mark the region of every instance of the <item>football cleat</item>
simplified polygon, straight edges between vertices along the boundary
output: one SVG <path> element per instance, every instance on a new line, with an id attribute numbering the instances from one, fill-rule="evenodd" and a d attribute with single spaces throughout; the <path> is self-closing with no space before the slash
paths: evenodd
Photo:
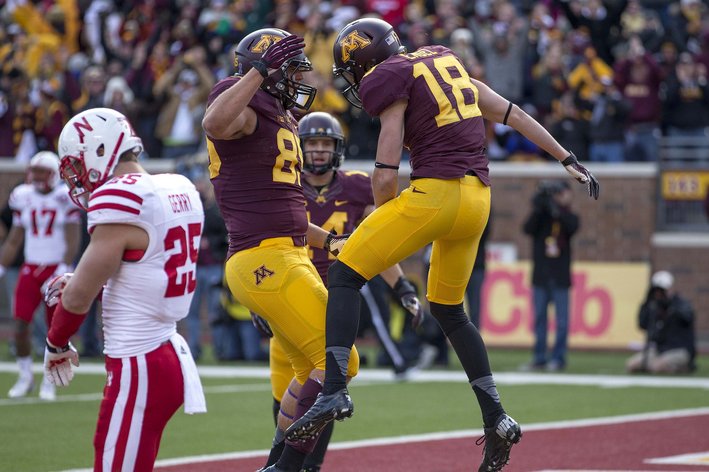
<path id="1" fill-rule="evenodd" d="M 52 401 L 56 400 L 56 389 L 55 385 L 50 382 L 47 378 L 43 376 L 43 379 L 39 389 L 39 399 L 47 401 Z"/>
<path id="2" fill-rule="evenodd" d="M 282 469 L 278 468 L 275 464 L 268 467 L 260 469 L 256 472 L 287 472 Z"/>
<path id="3" fill-rule="evenodd" d="M 34 381 L 32 375 L 25 375 L 21 374 L 17 381 L 9 391 L 7 396 L 10 398 L 20 398 L 26 396 L 34 390 Z"/>
<path id="4" fill-rule="evenodd" d="M 318 394 L 316 401 L 310 409 L 300 418 L 295 421 L 286 431 L 286 437 L 292 441 L 303 441 L 316 437 L 328 423 L 336 419 L 341 421 L 352 416 L 354 408 L 351 398 L 346 388 L 344 388 L 329 395 Z"/>
<path id="5" fill-rule="evenodd" d="M 502 470 L 509 460 L 510 452 L 512 446 L 520 441 L 522 434 L 519 424 L 512 418 L 506 414 L 502 414 L 496 421 L 493 427 L 484 429 L 484 436 L 478 439 L 475 444 L 479 445 L 485 443 L 483 454 L 484 458 L 479 468 L 479 472 L 494 472 Z"/>

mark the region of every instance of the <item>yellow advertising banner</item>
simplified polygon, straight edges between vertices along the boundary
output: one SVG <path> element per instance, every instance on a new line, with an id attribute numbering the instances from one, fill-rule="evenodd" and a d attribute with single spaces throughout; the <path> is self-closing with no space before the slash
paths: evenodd
<path id="1" fill-rule="evenodd" d="M 704 199 L 709 185 L 709 171 L 688 171 L 666 171 L 662 172 L 662 198 L 669 200 L 700 200 Z"/>
<path id="2" fill-rule="evenodd" d="M 569 348 L 623 348 L 636 347 L 644 343 L 645 335 L 637 326 L 637 314 L 646 294 L 649 278 L 650 266 L 644 263 L 603 263 L 579 262 L 572 265 L 573 284 L 570 295 Z M 482 331 L 486 344 L 493 346 L 507 346 L 532 347 L 534 341 L 533 328 L 534 319 L 531 280 L 531 261 L 511 263 L 489 263 L 487 269 L 482 292 L 481 320 Z M 549 309 L 549 344 L 554 342 L 554 312 L 552 304 Z"/>

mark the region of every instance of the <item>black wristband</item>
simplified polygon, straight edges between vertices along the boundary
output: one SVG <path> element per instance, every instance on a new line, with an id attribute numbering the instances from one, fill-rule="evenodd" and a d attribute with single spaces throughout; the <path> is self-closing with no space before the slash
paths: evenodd
<path id="1" fill-rule="evenodd" d="M 405 276 L 400 276 L 393 288 L 399 298 L 403 297 L 404 295 L 412 293 L 416 296 L 416 290 L 414 286 Z"/>
<path id="2" fill-rule="evenodd" d="M 268 68 L 265 63 L 259 60 L 256 60 L 251 63 L 252 67 L 258 71 L 263 78 L 267 78 L 268 76 Z"/>
<path id="3" fill-rule="evenodd" d="M 507 122 L 510 114 L 512 110 L 513 104 L 510 102 L 508 102 L 508 107 L 502 123 L 503 125 L 507 125 Z"/>
<path id="4" fill-rule="evenodd" d="M 378 162 L 375 162 L 375 168 L 388 169 L 394 170 L 398 170 L 399 168 L 399 166 L 394 166 Z"/>
<path id="5" fill-rule="evenodd" d="M 564 159 L 561 163 L 562 165 L 567 166 L 578 162 L 578 161 L 575 155 L 571 152 L 570 152 L 569 156 Z"/>
<path id="6" fill-rule="evenodd" d="M 56 348 L 53 346 L 48 343 L 50 342 L 46 342 L 46 347 L 49 352 L 55 354 L 60 354 L 69 351 L 71 348 L 69 343 L 65 346 Z"/>

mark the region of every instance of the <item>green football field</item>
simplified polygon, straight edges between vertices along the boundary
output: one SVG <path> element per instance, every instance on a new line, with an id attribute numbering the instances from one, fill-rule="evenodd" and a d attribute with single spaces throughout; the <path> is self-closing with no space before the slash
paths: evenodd
<path id="1" fill-rule="evenodd" d="M 658 378 L 645 376 L 621 377 L 626 353 L 571 353 L 568 371 L 563 374 L 518 374 L 512 372 L 529 357 L 527 351 L 493 350 L 490 355 L 493 368 L 499 375 L 499 390 L 507 411 L 523 424 L 709 406 L 709 357 L 699 357 L 699 370 L 681 387 L 671 387 L 680 379 L 669 377 Z M 92 439 L 104 377 L 99 373 L 79 372 L 69 388 L 62 389 L 56 402 L 44 403 L 34 398 L 16 401 L 3 398 L 15 379 L 11 364 L 3 361 L 0 373 L 0 471 L 50 471 L 90 467 L 92 463 Z M 350 388 L 356 407 L 355 417 L 335 429 L 334 441 L 389 437 L 421 433 L 476 429 L 481 426 L 478 407 L 468 385 L 463 381 L 445 381 L 445 374 L 458 372 L 455 367 L 443 372 L 441 381 L 425 381 L 421 379 L 403 383 L 376 379 L 371 375 L 356 381 Z M 187 416 L 180 411 L 169 424 L 163 438 L 159 459 L 229 452 L 267 449 L 273 434 L 270 387 L 266 378 L 221 377 L 203 376 L 209 411 L 206 415 Z M 608 386 L 608 379 L 627 380 L 627 385 Z M 631 385 L 651 380 L 656 386 Z M 91 370 L 100 372 L 101 364 L 96 363 Z M 380 377 L 388 378 L 388 372 L 379 371 Z M 365 368 L 364 373 L 378 373 Z M 235 362 L 223 366 L 236 367 Z"/>

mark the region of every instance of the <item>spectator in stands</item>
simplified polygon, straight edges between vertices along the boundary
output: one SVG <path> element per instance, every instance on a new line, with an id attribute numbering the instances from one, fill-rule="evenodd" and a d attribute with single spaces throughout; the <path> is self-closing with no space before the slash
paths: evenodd
<path id="1" fill-rule="evenodd" d="M 613 72 L 609 65 L 597 55 L 595 48 L 591 46 L 586 46 L 583 50 L 582 60 L 572 70 L 568 77 L 568 86 L 574 92 L 578 102 L 581 113 L 579 117 L 587 121 L 590 119 L 593 106 L 592 99 L 603 91 L 604 87 L 600 80 L 613 77 Z"/>
<path id="2" fill-rule="evenodd" d="M 473 36 L 470 30 L 466 28 L 458 28 L 450 35 L 450 49 L 460 58 L 468 73 L 472 76 L 480 80 L 484 80 L 485 74 L 484 68 L 478 58 L 476 57 L 473 45 Z"/>
<path id="3" fill-rule="evenodd" d="M 631 111 L 629 117 L 629 127 L 626 136 L 626 160 L 641 161 L 657 161 L 658 138 L 659 130 L 661 105 L 659 95 L 660 84 L 662 79 L 661 70 L 652 56 L 645 49 L 639 37 L 633 35 L 628 44 L 628 50 L 626 58 L 616 63 L 614 79 L 616 86 L 631 105 Z"/>
<path id="4" fill-rule="evenodd" d="M 134 99 L 134 94 L 132 90 L 129 86 L 125 78 L 121 76 L 115 76 L 108 80 L 104 94 L 104 106 L 118 111 L 124 115 L 132 122 L 136 114 Z"/>
<path id="5" fill-rule="evenodd" d="M 531 98 L 532 104 L 536 107 L 541 121 L 547 123 L 546 119 L 552 111 L 555 104 L 558 106 L 559 99 L 568 89 L 566 78 L 567 72 L 563 60 L 561 43 L 557 41 L 550 44 L 546 51 L 537 64 L 532 67 L 531 74 Z"/>
<path id="6" fill-rule="evenodd" d="M 497 20 L 489 26 L 471 22 L 471 28 L 474 33 L 476 51 L 482 58 L 487 76 L 495 79 L 488 84 L 493 90 L 509 99 L 513 103 L 520 102 L 523 96 L 524 88 L 524 55 L 526 51 L 527 25 L 525 21 L 518 16 L 513 5 L 508 2 L 504 2 L 496 7 Z M 424 41 L 424 45 L 429 43 Z"/>
<path id="7" fill-rule="evenodd" d="M 674 73 L 676 64 L 678 63 L 679 53 L 677 47 L 672 41 L 666 41 L 661 45 L 659 53 L 655 56 L 658 65 L 661 71 L 661 77 L 666 80 L 670 75 Z"/>
<path id="8" fill-rule="evenodd" d="M 21 69 L 12 68 L 2 82 L 3 88 L 0 92 L 0 156 L 12 158 L 19 162 L 29 162 L 30 158 L 36 153 L 37 149 L 36 139 L 34 131 L 36 112 L 36 108 L 29 99 L 29 79 Z"/>
<path id="9" fill-rule="evenodd" d="M 589 160 L 597 162 L 622 162 L 624 158 L 624 132 L 626 121 L 630 111 L 630 105 L 615 87 L 612 80 L 604 77 L 601 81 L 604 86 L 604 90 L 593 99 L 594 105 L 590 122 L 590 135 Z"/>
<path id="10" fill-rule="evenodd" d="M 643 351 L 634 355 L 627 361 L 626 366 L 628 372 L 672 373 L 682 373 L 694 370 L 695 346 L 694 319 L 694 310 L 689 301 L 682 297 L 673 290 L 674 278 L 669 271 L 658 271 L 652 276 L 649 290 L 645 300 L 641 306 L 638 317 L 639 328 L 647 332 L 647 341 Z"/>
<path id="11" fill-rule="evenodd" d="M 625 10 L 621 16 L 621 36 L 627 40 L 634 36 L 638 36 L 648 51 L 658 51 L 664 37 L 664 30 L 657 12 L 644 8 L 639 0 L 630 0 Z"/>
<path id="12" fill-rule="evenodd" d="M 709 127 L 709 86 L 707 82 L 706 70 L 694 61 L 690 53 L 685 52 L 680 55 L 679 61 L 676 66 L 674 73 L 669 76 L 663 85 L 662 94 L 664 109 L 663 115 L 668 136 L 707 136 L 707 127 Z"/>
<path id="13" fill-rule="evenodd" d="M 532 362 L 522 367 L 526 370 L 541 370 L 558 371 L 566 368 L 567 345 L 569 322 L 569 295 L 571 283 L 571 240 L 579 227 L 579 218 L 571 209 L 573 194 L 569 185 L 566 181 L 541 182 L 537 192 L 533 199 L 533 210 L 524 224 L 524 232 L 532 238 L 532 247 L 533 267 L 532 276 L 535 338 Z M 554 302 L 555 312 L 555 340 L 550 356 L 547 351 L 548 317 L 548 305 Z"/>
<path id="14" fill-rule="evenodd" d="M 603 2 L 599 0 L 588 0 L 583 2 L 577 1 L 559 0 L 555 3 L 561 6 L 573 28 L 584 27 L 589 31 L 591 42 L 599 57 L 607 64 L 612 64 L 613 58 L 611 51 L 618 39 L 615 33 L 619 24 L 621 16 L 629 0 L 621 0 L 614 2 Z"/>
<path id="15" fill-rule="evenodd" d="M 74 112 L 78 112 L 103 106 L 106 84 L 107 80 L 104 68 L 99 66 L 94 65 L 86 68 L 82 75 L 81 82 L 81 95 L 71 103 L 71 107 Z"/>
<path id="16" fill-rule="evenodd" d="M 161 109 L 158 119 L 155 132 L 157 137 L 163 141 L 162 157 L 173 158 L 195 154 L 203 140 L 201 121 L 204 111 L 207 97 L 214 82 L 211 72 L 205 63 L 205 52 L 200 46 L 188 51 L 177 59 L 167 72 L 155 83 L 154 90 L 155 95 L 164 95 L 167 100 Z"/>
<path id="17" fill-rule="evenodd" d="M 37 140 L 37 144 L 39 149 L 56 152 L 59 135 L 64 125 L 70 116 L 68 107 L 59 99 L 60 89 L 60 84 L 58 80 L 47 79 L 43 81 L 39 86 L 39 105 L 36 112 L 35 133 Z"/>
<path id="18" fill-rule="evenodd" d="M 558 108 L 551 117 L 551 132 L 565 149 L 574 149 L 577 157 L 580 161 L 584 161 L 588 160 L 589 139 L 589 121 L 581 118 L 581 113 L 576 105 L 573 92 L 568 92 L 561 96 L 559 103 Z"/>

